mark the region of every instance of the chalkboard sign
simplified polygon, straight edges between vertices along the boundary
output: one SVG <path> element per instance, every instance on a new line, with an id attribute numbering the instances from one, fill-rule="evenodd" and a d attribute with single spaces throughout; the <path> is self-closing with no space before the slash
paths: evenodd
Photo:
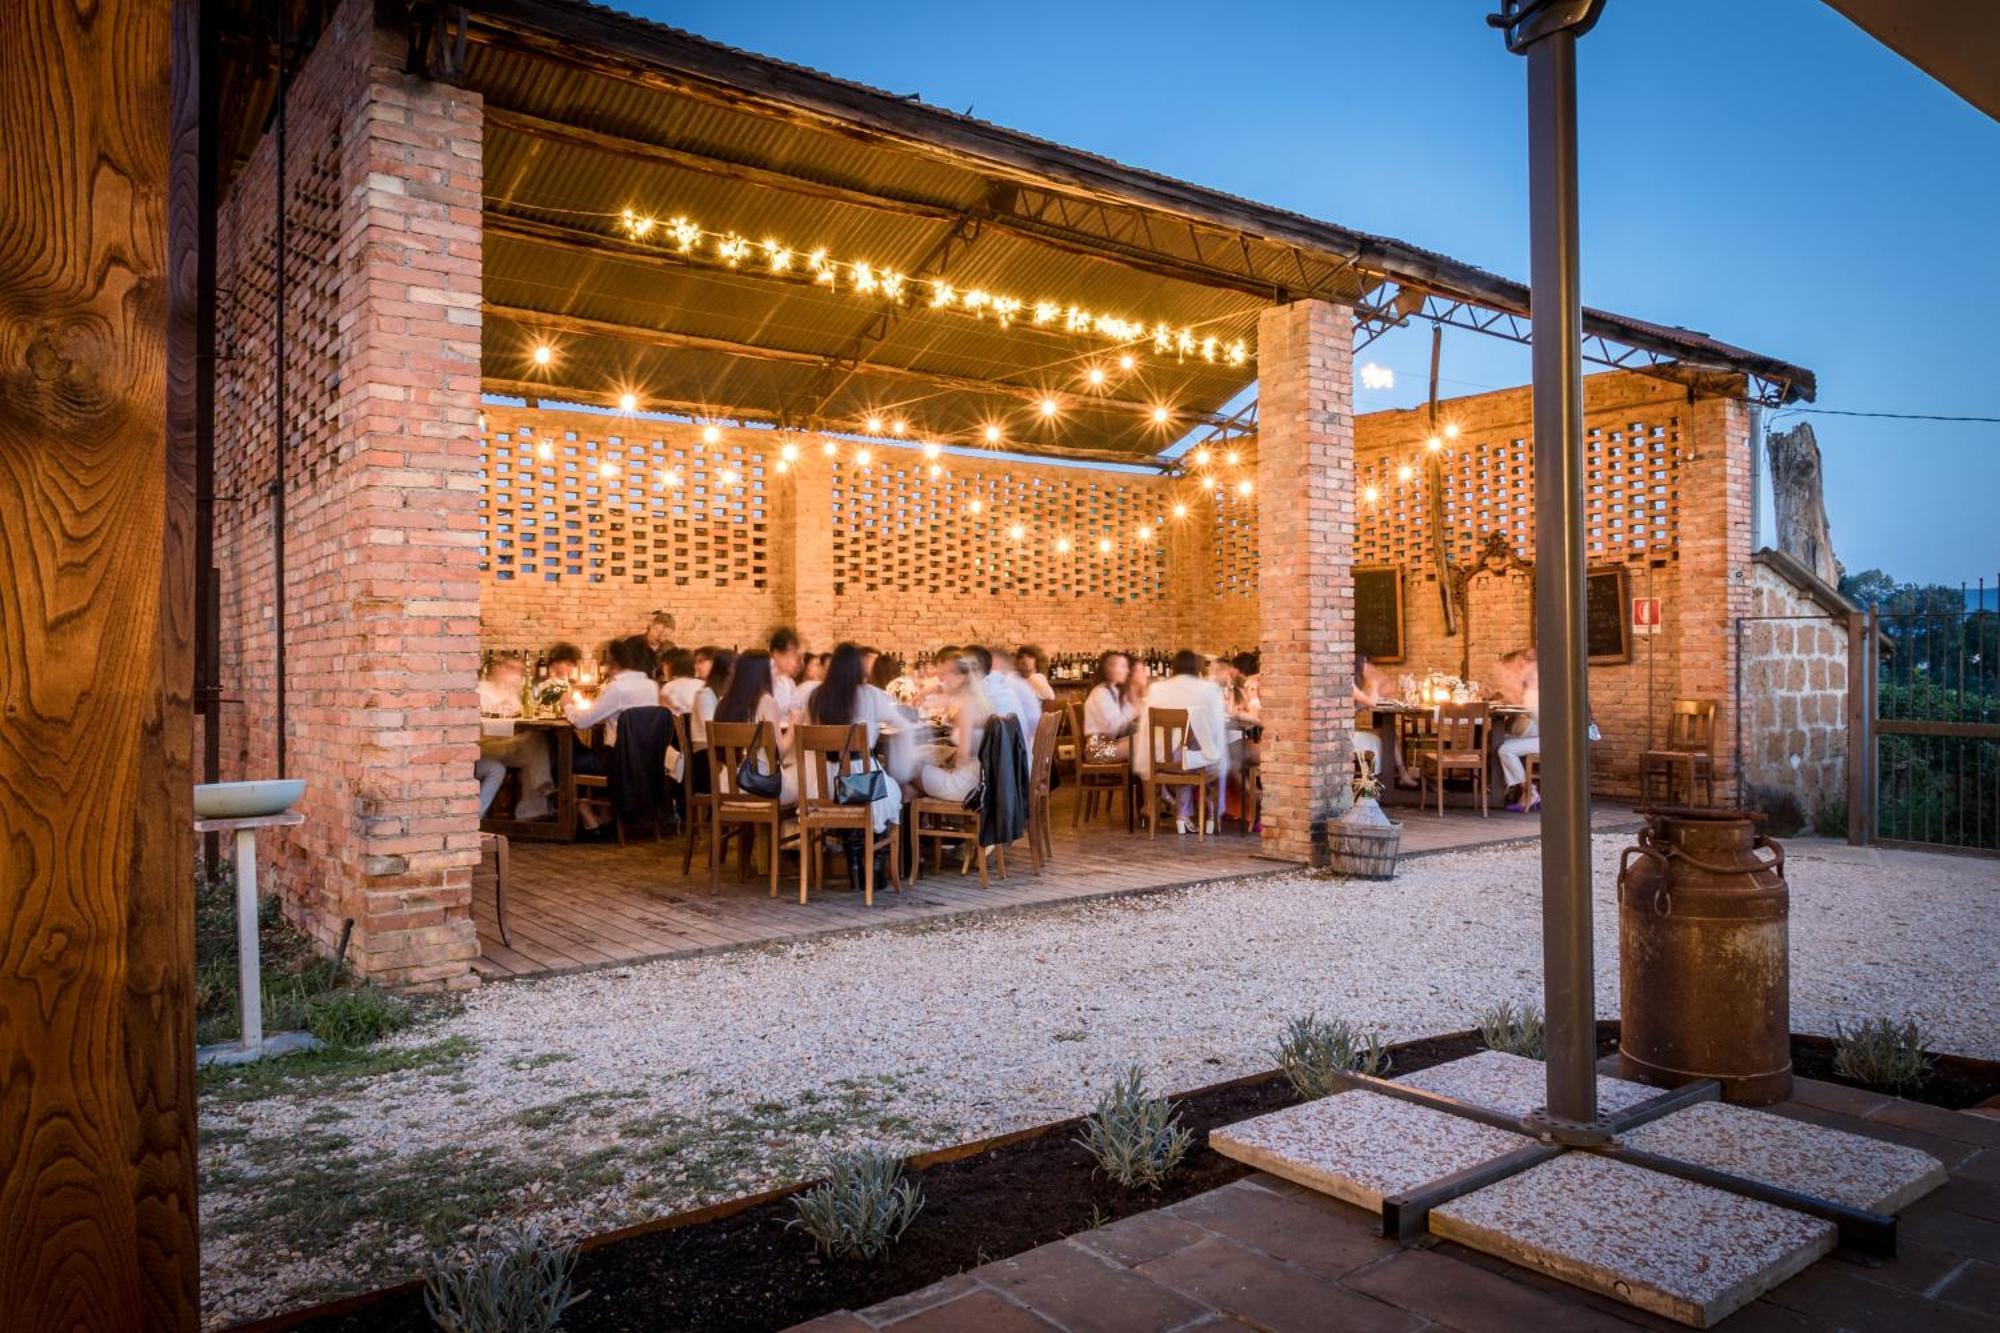
<path id="1" fill-rule="evenodd" d="M 1587 601 L 1587 639 L 1589 660 L 1593 662 L 1629 662 L 1631 658 L 1627 570 L 1622 566 L 1591 571 L 1588 576 Z"/>
<path id="2" fill-rule="evenodd" d="M 1401 568 L 1396 566 L 1357 567 L 1353 570 L 1356 650 L 1375 664 L 1397 664 L 1404 659 L 1403 577 Z"/>

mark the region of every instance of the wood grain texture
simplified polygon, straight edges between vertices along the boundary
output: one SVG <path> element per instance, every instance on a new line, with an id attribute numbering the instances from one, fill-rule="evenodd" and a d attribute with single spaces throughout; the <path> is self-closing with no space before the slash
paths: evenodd
<path id="1" fill-rule="evenodd" d="M 142 0 L 54 1 L 13 7 L 0 32 L 0 548 L 0 857 L 0 1285 L 9 1329 L 192 1328 L 194 1289 L 187 808 L 190 453 L 167 450 L 167 235 L 170 111 L 170 7 Z"/>

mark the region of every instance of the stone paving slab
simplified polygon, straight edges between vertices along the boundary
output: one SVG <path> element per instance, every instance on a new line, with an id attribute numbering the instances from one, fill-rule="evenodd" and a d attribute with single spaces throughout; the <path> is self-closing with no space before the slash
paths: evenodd
<path id="1" fill-rule="evenodd" d="M 1837 1233 L 1832 1223 L 1597 1156 L 1573 1152 L 1434 1209 L 1429 1218 L 1433 1233 L 1693 1327 L 1707 1328 L 1833 1250 Z"/>
<path id="2" fill-rule="evenodd" d="M 1893 1214 L 1946 1183 L 1947 1175 L 1940 1160 L 1918 1149 L 1739 1106 L 1715 1102 L 1698 1104 L 1627 1132 L 1620 1140 L 1631 1146 L 1843 1204 Z"/>
<path id="3" fill-rule="evenodd" d="M 1477 1165 L 1531 1143 L 1529 1138 L 1373 1092 L 1348 1091 L 1210 1131 L 1209 1146 L 1222 1155 L 1377 1213 L 1384 1199 Z"/>
<path id="4" fill-rule="evenodd" d="M 1488 1050 L 1396 1078 L 1396 1082 L 1524 1117 L 1546 1103 L 1546 1067 L 1543 1062 L 1503 1052 Z M 1616 1112 L 1661 1095 L 1662 1089 L 1601 1074 L 1597 1079 L 1597 1096 L 1601 1114 Z"/>

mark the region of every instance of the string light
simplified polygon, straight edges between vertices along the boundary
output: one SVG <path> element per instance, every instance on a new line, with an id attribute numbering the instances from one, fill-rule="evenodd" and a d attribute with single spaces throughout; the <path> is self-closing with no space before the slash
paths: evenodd
<path id="1" fill-rule="evenodd" d="M 616 463 L 606 462 L 600 465 L 599 471 L 602 478 L 609 479 L 615 477 L 617 473 Z"/>
<path id="2" fill-rule="evenodd" d="M 838 450 L 837 444 L 831 440 L 823 441 L 822 448 L 822 453 L 826 458 L 831 459 L 837 456 Z"/>
<path id="3" fill-rule="evenodd" d="M 713 425 L 707 425 L 702 431 L 701 438 L 704 445 L 714 445 L 720 442 L 721 436 L 719 428 Z"/>
<path id="4" fill-rule="evenodd" d="M 1165 424 L 1170 418 L 1170 413 L 1168 408 L 1164 406 L 1156 406 L 1153 410 L 1152 415 L 1153 421 L 1158 424 Z"/>
<path id="5" fill-rule="evenodd" d="M 1173 517 L 1177 519 L 1185 519 L 1188 513 L 1188 509 L 1186 503 L 1176 503 L 1172 509 Z"/>
<path id="6" fill-rule="evenodd" d="M 989 444 L 997 444 L 1001 441 L 1002 433 L 999 426 L 989 423 L 984 429 L 984 439 Z"/>
<path id="7" fill-rule="evenodd" d="M 739 485 L 742 480 L 741 474 L 733 469 L 724 469 L 720 474 L 720 483 L 726 487 L 734 487 Z"/>
<path id="8" fill-rule="evenodd" d="M 1041 299 L 1030 302 L 1016 296 L 975 288 L 962 290 L 941 278 L 915 278 L 863 259 L 835 259 L 826 247 L 806 251 L 804 265 L 814 284 L 893 304 L 921 301 L 928 309 L 953 311 L 979 319 L 991 318 L 1004 329 L 1021 319 L 1035 326 L 1131 344 L 1150 342 L 1155 353 L 1239 367 L 1249 364 L 1252 355 L 1245 338 L 1226 340 L 1212 334 L 1198 336 L 1193 326 L 1173 326 L 1085 308 L 1067 300 Z M 628 206 L 617 215 L 624 234 L 633 241 L 663 246 L 690 258 L 707 259 L 736 270 L 761 251 L 766 269 L 775 276 L 792 272 L 796 250 L 772 235 L 755 244 L 737 232 L 715 232 L 682 215 L 661 226 L 654 214 L 642 214 Z M 1120 357 L 1120 367 L 1130 370 L 1133 356 L 1128 351 Z"/>
<path id="9" fill-rule="evenodd" d="M 1444 432 L 1445 438 L 1454 440 L 1457 439 L 1460 433 L 1460 426 L 1456 423 L 1448 423 L 1445 428 Z"/>
<path id="10" fill-rule="evenodd" d="M 935 463 L 931 463 L 928 469 L 929 478 L 936 479 L 942 476 L 944 470 L 941 464 Z"/>
<path id="11" fill-rule="evenodd" d="M 1129 351 L 1120 355 L 1118 363 L 1121 370 L 1130 373 L 1136 365 L 1136 359 Z"/>
<path id="12" fill-rule="evenodd" d="M 1406 462 L 1399 466 L 1397 474 L 1398 480 L 1405 483 L 1409 482 L 1414 478 L 1415 470 L 1413 466 Z"/>
<path id="13" fill-rule="evenodd" d="M 681 476 L 678 470 L 670 470 L 663 473 L 662 482 L 669 489 L 677 489 L 681 483 Z"/>
<path id="14" fill-rule="evenodd" d="M 1365 502 L 1371 505 L 1377 504 L 1380 499 L 1380 492 L 1378 487 L 1371 485 L 1364 488 L 1362 495 Z"/>
<path id="15" fill-rule="evenodd" d="M 905 435 L 907 428 L 907 424 L 905 420 L 899 417 L 892 420 L 891 425 L 891 433 L 897 437 L 901 437 Z"/>
<path id="16" fill-rule="evenodd" d="M 923 455 L 928 460 L 935 460 L 940 457 L 942 450 L 940 445 L 935 442 L 927 442 L 923 447 Z"/>
<path id="17" fill-rule="evenodd" d="M 969 512 L 975 516 L 980 515 L 983 511 L 984 505 L 982 500 L 975 497 L 968 501 L 967 507 Z"/>
<path id="18" fill-rule="evenodd" d="M 1101 538 L 1097 544 L 1097 548 L 1100 554 L 1109 555 L 1113 549 L 1113 544 L 1109 538 Z"/>
<path id="19" fill-rule="evenodd" d="M 1396 380 L 1394 371 L 1375 363 L 1369 362 L 1361 367 L 1361 379 L 1364 387 L 1373 390 L 1386 390 L 1394 387 Z"/>
<path id="20" fill-rule="evenodd" d="M 621 394 L 618 401 L 621 411 L 629 414 L 637 410 L 638 402 L 637 396 L 629 391 Z"/>
<path id="21" fill-rule="evenodd" d="M 870 434 L 881 434 L 883 427 L 882 419 L 878 416 L 869 416 L 864 423 L 864 430 Z"/>
<path id="22" fill-rule="evenodd" d="M 1089 369 L 1087 376 L 1088 382 L 1094 387 L 1101 387 L 1105 382 L 1105 373 L 1101 367 L 1094 366 Z"/>
<path id="23" fill-rule="evenodd" d="M 1040 401 L 1039 408 L 1041 415 L 1045 418 L 1053 418 L 1059 412 L 1059 405 L 1053 397 L 1045 397 Z"/>
<path id="24" fill-rule="evenodd" d="M 1071 549 L 1071 542 L 1069 538 L 1065 537 L 1058 537 L 1055 543 L 1055 551 L 1059 554 L 1067 554 Z"/>
<path id="25" fill-rule="evenodd" d="M 1425 446 L 1428 451 L 1434 453 L 1440 451 L 1444 445 L 1442 439 L 1437 436 L 1433 435 L 1426 440 Z"/>
<path id="26" fill-rule="evenodd" d="M 1150 526 L 1141 524 L 1137 529 L 1135 534 L 1138 541 L 1142 543 L 1150 542 L 1152 535 L 1152 530 Z"/>
<path id="27" fill-rule="evenodd" d="M 554 452 L 551 444 L 544 442 L 537 445 L 536 452 L 538 459 L 545 462 L 552 460 Z"/>
<path id="28" fill-rule="evenodd" d="M 1210 464 L 1212 456 L 1210 451 L 1206 446 L 1196 449 L 1194 456 L 1194 462 L 1197 467 L 1205 468 Z"/>
<path id="29" fill-rule="evenodd" d="M 531 355 L 531 359 L 536 366 L 547 367 L 552 363 L 554 354 L 551 346 L 545 342 L 534 346 Z"/>
<path id="30" fill-rule="evenodd" d="M 1017 523 L 1010 526 L 1008 533 L 1010 540 L 1017 542 L 1021 541 L 1025 536 L 1025 529 L 1023 525 Z"/>
<path id="31" fill-rule="evenodd" d="M 798 444 L 791 442 L 787 442 L 781 448 L 781 461 L 788 463 L 796 462 L 800 456 L 800 450 Z"/>
<path id="32" fill-rule="evenodd" d="M 866 448 L 856 450 L 855 461 L 860 468 L 869 468 L 872 464 L 872 451 Z"/>
<path id="33" fill-rule="evenodd" d="M 1239 451 L 1233 449 L 1228 451 L 1225 456 L 1225 460 L 1228 466 L 1234 467 L 1239 465 L 1241 460 L 1241 456 Z"/>
<path id="34" fill-rule="evenodd" d="M 1253 481 L 1246 478 L 1238 481 L 1236 489 L 1238 495 L 1242 497 L 1247 497 L 1251 495 L 1254 489 Z"/>

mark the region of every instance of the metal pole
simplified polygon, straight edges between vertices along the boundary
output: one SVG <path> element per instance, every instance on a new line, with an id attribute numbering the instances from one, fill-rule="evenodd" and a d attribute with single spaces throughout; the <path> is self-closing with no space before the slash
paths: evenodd
<path id="1" fill-rule="evenodd" d="M 1547 1099 L 1544 1125 L 1552 1137 L 1575 1143 L 1602 1139 L 1607 1131 L 1597 1125 L 1589 785 L 1585 532 L 1575 57 L 1576 40 L 1596 18 L 1603 0 L 1519 0 L 1495 20 L 1508 30 L 1509 48 L 1527 57 L 1531 240 L 1532 387 L 1536 513 L 1536 599 L 1543 807 L 1541 848 Z"/>

